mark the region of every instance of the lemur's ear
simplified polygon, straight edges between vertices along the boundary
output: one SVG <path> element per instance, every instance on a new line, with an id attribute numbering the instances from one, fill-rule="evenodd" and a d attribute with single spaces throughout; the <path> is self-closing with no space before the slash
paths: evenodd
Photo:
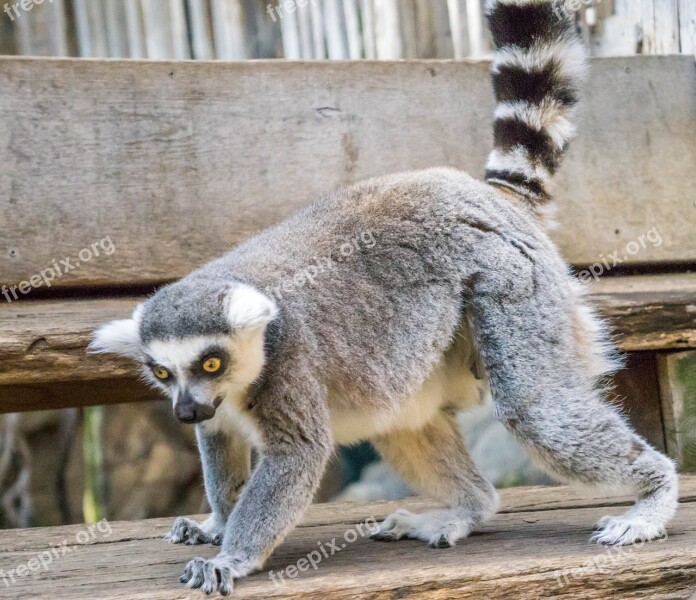
<path id="1" fill-rule="evenodd" d="M 142 346 L 139 331 L 140 320 L 142 312 L 142 304 L 135 309 L 131 319 L 115 320 L 101 326 L 93 332 L 92 340 L 88 348 L 89 353 L 113 353 L 135 359 L 139 359 L 142 355 Z"/>
<path id="2" fill-rule="evenodd" d="M 233 330 L 248 329 L 254 329 L 265 326 L 277 316 L 278 308 L 272 299 L 252 287 L 245 284 L 240 283 L 231 286 L 225 300 L 225 305 L 228 322 Z"/>

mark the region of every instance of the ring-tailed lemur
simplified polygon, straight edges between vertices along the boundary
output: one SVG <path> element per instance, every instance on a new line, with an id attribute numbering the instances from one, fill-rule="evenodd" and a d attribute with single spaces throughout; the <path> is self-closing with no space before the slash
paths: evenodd
<path id="1" fill-rule="evenodd" d="M 549 199 L 548 183 L 574 130 L 567 118 L 576 98 L 585 56 L 573 20 L 551 0 L 491 0 L 487 10 L 496 48 L 492 71 L 496 96 L 495 141 L 483 184 L 462 172 L 444 168 L 380 177 L 337 190 L 177 282 L 163 288 L 136 309 L 131 319 L 113 322 L 96 331 L 94 350 L 129 355 L 141 364 L 146 377 L 171 397 L 177 417 L 196 425 L 211 516 L 202 523 L 179 517 L 167 537 L 173 542 L 223 544 L 214 559 L 194 558 L 180 579 L 190 587 L 229 593 L 233 580 L 258 569 L 295 524 L 310 503 L 334 444 L 369 439 L 408 483 L 446 503 L 448 508 L 419 515 L 399 510 L 381 523 L 375 539 L 417 538 L 437 547 L 449 547 L 478 527 L 497 510 L 497 492 L 472 463 L 452 417 L 452 411 L 478 402 L 482 390 L 477 371 L 490 388 L 497 415 L 541 463 L 562 478 L 588 483 L 628 486 L 638 494 L 637 502 L 625 515 L 602 518 L 592 539 L 600 543 L 621 544 L 661 537 L 678 504 L 675 465 L 638 436 L 604 397 L 600 380 L 616 366 L 597 318 L 540 223 L 537 212 Z M 250 474 L 249 446 L 258 448 L 261 457 Z M 331 272 L 316 275 L 317 256 L 326 260 Z M 375 243 L 369 249 L 354 243 L 368 235 Z"/>

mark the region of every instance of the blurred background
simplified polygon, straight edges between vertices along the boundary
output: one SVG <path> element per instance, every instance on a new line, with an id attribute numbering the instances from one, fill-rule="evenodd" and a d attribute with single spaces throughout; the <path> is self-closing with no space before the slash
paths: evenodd
<path id="1" fill-rule="evenodd" d="M 203 0 L 24 0 L 28 8 L 13 9 L 15 2 L 0 2 L 0 54 L 97 58 L 227 60 L 266 59 L 342 59 L 485 58 L 491 53 L 480 0 L 309 0 L 303 1 Z M 101 407 L 4 415 L 0 419 L 0 527 L 45 526 L 107 517 L 117 521 L 206 511 L 198 454 L 192 429 L 175 422 L 168 402 L 147 402 Z M 661 2 L 665 9 L 658 13 L 644 9 L 654 3 L 637 0 L 603 0 L 593 3 L 577 1 L 579 22 L 594 56 L 696 53 L 693 22 L 687 27 L 677 19 L 679 0 Z M 548 482 L 548 478 L 532 466 L 523 451 L 492 416 L 489 406 L 484 406 L 460 417 L 460 425 L 476 462 L 498 486 Z M 410 492 L 367 445 L 340 449 L 328 471 L 317 501 L 339 498 L 351 500 L 396 499 Z M 682 364 L 683 430 L 696 432 L 696 360 L 693 355 Z M 686 439 L 685 468 L 696 468 L 696 433 Z"/>
<path id="2" fill-rule="evenodd" d="M 489 54 L 490 46 L 483 16 L 483 0 L 63 0 L 13 0 L 0 3 L 5 9 L 0 20 L 0 54 L 73 56 L 101 58 L 235 60 L 270 58 L 303 59 L 374 59 L 445 58 L 484 57 Z M 601 56 L 611 55 L 692 53 L 696 52 L 693 23 L 685 21 L 679 10 L 680 3 L 686 7 L 693 0 L 569 0 L 569 6 L 578 13 L 581 27 L 594 55 Z"/>

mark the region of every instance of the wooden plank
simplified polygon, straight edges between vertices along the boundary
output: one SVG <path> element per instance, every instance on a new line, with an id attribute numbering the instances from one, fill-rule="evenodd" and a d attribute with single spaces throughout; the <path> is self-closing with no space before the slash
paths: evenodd
<path id="1" fill-rule="evenodd" d="M 619 551 L 586 544 L 594 521 L 607 512 L 620 512 L 599 507 L 511 512 L 497 515 L 483 530 L 450 550 L 436 551 L 426 548 L 422 542 L 404 541 L 393 544 L 376 543 L 361 535 L 356 520 L 379 518 L 372 505 L 355 507 L 350 519 L 334 505 L 329 524 L 311 524 L 313 508 L 306 523 L 295 530 L 275 552 L 263 571 L 236 583 L 234 594 L 238 598 L 339 598 L 521 598 L 662 598 L 689 599 L 695 590 L 696 566 L 696 503 L 689 501 L 682 503 L 666 540 Z M 167 544 L 161 537 L 171 524 L 171 518 L 132 523 L 116 522 L 91 536 L 85 526 L 32 530 L 16 530 L 0 533 L 0 566 L 6 573 L 44 550 L 67 542 L 68 551 L 48 567 L 25 577 L 5 589 L 3 597 L 102 598 L 200 598 L 200 592 L 187 591 L 177 580 L 185 563 L 195 555 L 213 556 L 218 549 L 208 546 L 191 547 Z M 279 573 L 321 545 L 328 546 L 335 539 L 339 549 L 308 570 L 275 585 L 269 572 Z M 77 544 L 77 536 L 87 531 L 87 544 Z M 422 503 L 405 501 L 402 505 L 421 508 Z M 537 488 L 536 494 L 547 493 Z"/>
<path id="2" fill-rule="evenodd" d="M 696 347 L 696 273 L 629 277 L 608 277 L 591 282 L 590 287 L 593 301 L 608 319 L 619 347 L 626 351 L 657 350 L 671 350 Z"/>
<path id="3" fill-rule="evenodd" d="M 497 514 L 529 513 L 590 508 L 607 508 L 616 509 L 632 505 L 635 497 L 629 495 L 605 494 L 599 488 L 565 485 L 541 485 L 498 489 L 502 506 Z M 299 523 L 299 528 L 358 524 L 370 516 L 380 521 L 400 507 L 419 512 L 441 506 L 425 497 L 411 497 L 403 500 L 362 503 L 354 502 L 334 502 L 318 503 L 311 505 Z M 37 550 L 50 545 L 59 545 L 64 538 L 73 538 L 84 526 L 79 524 L 52 527 L 0 530 L 0 549 L 13 552 Z M 131 540 L 149 540 L 161 538 L 171 525 L 171 517 L 114 523 L 120 529 L 109 538 L 108 543 Z M 680 479 L 679 498 L 681 504 L 696 503 L 696 475 L 681 475 Z M 201 519 L 205 515 L 191 515 L 196 519 Z M 88 543 L 102 543 L 98 538 Z"/>
<path id="4" fill-rule="evenodd" d="M 16 284 L 51 264 L 52 258 L 70 256 L 109 232 L 119 249 L 111 258 L 93 261 L 54 282 L 55 287 L 139 281 L 155 282 L 181 275 L 259 229 L 271 224 L 337 184 L 400 169 L 452 164 L 480 174 L 489 148 L 491 104 L 487 63 L 422 62 L 288 65 L 272 62 L 248 64 L 57 61 L 5 58 L 0 63 L 0 130 L 7 132 L 0 140 L 0 218 L 4 242 L 0 260 L 1 283 Z M 692 236 L 696 174 L 696 72 L 689 56 L 597 60 L 577 140 L 558 182 L 561 228 L 554 235 L 570 261 L 589 265 L 617 250 L 629 264 L 657 261 L 693 261 L 696 256 L 696 236 Z M 625 248 L 654 229 L 662 241 L 629 255 Z M 217 216 L 203 228 L 191 227 L 204 213 Z M 293 140 L 292 153 L 277 152 Z M 416 103 L 402 89 L 410 89 L 420 100 Z M 381 152 L 385 139 L 390 141 L 391 152 Z M 604 158 L 597 162 L 597 148 L 603 148 Z"/>
<path id="5" fill-rule="evenodd" d="M 90 400 L 78 395 L 77 399 L 63 387 L 47 398 L 47 384 L 57 381 L 88 382 L 136 377 L 137 373 L 129 361 L 108 356 L 86 355 L 86 346 L 95 327 L 109 320 L 129 316 L 139 299 L 128 297 L 115 299 L 24 301 L 0 306 L 0 412 L 90 404 Z M 591 296 L 613 325 L 621 349 L 628 350 L 651 350 L 696 347 L 696 274 L 610 278 L 591 284 Z M 92 403 L 107 403 L 102 394 L 95 393 Z M 107 396 L 118 402 L 118 389 L 108 391 Z M 25 386 L 20 394 L 13 391 L 17 385 Z M 35 391 L 31 384 L 41 384 Z"/>
<path id="6" fill-rule="evenodd" d="M 111 257 L 92 261 L 53 282 L 56 287 L 132 282 L 159 282 L 180 276 L 263 227 L 272 224 L 338 184 L 398 170 L 450 164 L 480 175 L 490 146 L 492 103 L 486 62 L 334 63 L 291 64 L 268 61 L 241 64 L 1 59 L 0 66 L 0 220 L 3 244 L 0 254 L 0 284 L 16 285 L 62 257 L 69 257 L 109 233 L 119 250 Z M 580 134 L 558 179 L 560 229 L 553 234 L 571 263 L 591 264 L 618 251 L 627 264 L 696 260 L 694 189 L 696 185 L 696 76 L 692 56 L 597 60 L 580 121 Z M 655 229 L 663 242 L 629 254 L 626 247 Z"/>

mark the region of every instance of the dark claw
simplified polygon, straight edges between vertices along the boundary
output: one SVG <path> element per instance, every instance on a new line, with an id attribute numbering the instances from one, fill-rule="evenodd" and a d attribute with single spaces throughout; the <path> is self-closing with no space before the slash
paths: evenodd
<path id="1" fill-rule="evenodd" d="M 430 547 L 439 549 L 448 548 L 452 547 L 452 545 L 447 539 L 445 535 L 443 533 L 437 541 L 430 544 Z"/>

